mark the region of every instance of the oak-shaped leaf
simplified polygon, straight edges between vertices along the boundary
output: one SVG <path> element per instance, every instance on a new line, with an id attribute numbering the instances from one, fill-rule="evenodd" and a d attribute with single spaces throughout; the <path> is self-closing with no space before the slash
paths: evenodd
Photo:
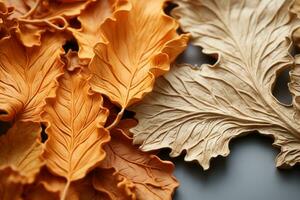
<path id="1" fill-rule="evenodd" d="M 80 29 L 72 28 L 70 27 L 69 29 L 72 33 L 78 42 L 79 46 L 79 58 L 89 61 L 94 55 L 94 46 L 98 43 L 102 41 L 102 35 L 101 26 L 106 19 L 112 16 L 113 12 L 120 10 L 128 10 L 131 5 L 126 2 L 129 0 L 103 0 L 97 1 L 92 3 L 82 12 L 78 18 L 78 20 L 81 24 Z"/>
<path id="2" fill-rule="evenodd" d="M 13 120 L 18 121 L 40 121 L 40 116 L 45 102 L 45 98 L 52 94 L 56 89 L 56 80 L 63 72 L 63 64 L 60 59 L 60 55 L 63 53 L 63 49 L 61 48 L 65 41 L 63 35 L 57 34 L 47 34 L 42 41 L 42 45 L 38 47 L 28 48 L 24 47 L 15 37 L 10 37 L 0 41 L 0 112 L 0 121 L 9 121 Z"/>
<path id="3" fill-rule="evenodd" d="M 68 21 L 70 18 L 78 16 L 89 4 L 96 0 L 91 0 L 69 1 L 68 2 L 55 0 L 32 0 L 28 1 L 20 0 L 4 0 L 4 2 L 7 6 L 14 7 L 14 11 L 10 18 L 17 20 L 18 24 L 16 31 L 19 38 L 26 47 L 31 47 L 36 45 L 38 46 L 42 44 L 41 40 L 42 34 L 46 32 L 47 30 L 52 31 L 58 31 L 66 29 L 69 26 Z"/>
<path id="4" fill-rule="evenodd" d="M 138 125 L 132 129 L 135 144 L 142 144 L 140 148 L 146 151 L 163 148 L 172 148 L 170 156 L 177 156 L 186 150 L 185 161 L 197 160 L 204 169 L 208 169 L 211 158 L 221 155 L 226 157 L 229 153 L 229 143 L 232 138 L 254 131 L 274 137 L 274 145 L 280 147 L 281 151 L 276 159 L 277 166 L 292 166 L 300 161 L 300 120 L 296 117 L 294 108 L 281 104 L 272 94 L 272 89 L 278 73 L 291 65 L 294 61 L 289 52 L 291 34 L 299 26 L 300 22 L 295 15 L 289 12 L 290 1 L 284 0 L 273 1 L 269 0 L 222 1 L 216 0 L 175 0 L 179 5 L 172 13 L 178 18 L 183 30 L 191 33 L 193 44 L 202 47 L 204 53 L 219 56 L 216 65 L 203 65 L 200 69 L 188 65 L 174 66 L 170 73 L 159 79 L 153 93 L 147 96 L 143 102 L 131 109 L 137 113 Z"/>
<path id="5" fill-rule="evenodd" d="M 27 179 L 27 183 L 33 182 L 36 175 L 40 170 L 43 164 L 42 156 L 43 150 L 42 144 L 40 140 L 41 128 L 38 123 L 26 122 L 16 122 L 13 127 L 8 130 L 8 132 L 0 137 L 0 169 L 10 167 L 15 171 L 16 171 L 22 176 Z"/>
<path id="6" fill-rule="evenodd" d="M 115 169 L 113 175 L 126 185 L 118 184 L 114 187 L 123 187 L 131 188 L 130 190 L 134 192 L 134 195 L 131 195 L 132 198 L 150 200 L 171 199 L 173 192 L 179 185 L 172 173 L 174 169 L 174 165 L 168 161 L 163 161 L 153 154 L 141 152 L 138 147 L 132 146 L 132 139 L 127 136 L 120 127 L 111 130 L 111 141 L 104 147 L 107 155 L 104 161 L 100 163 L 99 168 L 102 169 Z M 93 183 L 95 188 L 100 191 L 107 191 L 106 193 L 112 196 L 114 195 L 113 190 L 105 188 L 101 189 L 101 184 L 108 186 L 107 184 L 102 182 L 102 176 L 98 175 L 104 172 L 96 172 Z"/>
<path id="7" fill-rule="evenodd" d="M 47 166 L 51 172 L 67 179 L 68 184 L 71 182 L 82 178 L 105 157 L 105 153 L 102 148 L 103 144 L 109 141 L 109 135 L 107 130 L 103 126 L 106 120 L 108 114 L 108 110 L 102 107 L 102 97 L 97 94 L 90 94 L 86 75 L 78 70 L 72 72 L 66 72 L 59 80 L 59 87 L 56 96 L 51 98 L 47 99 L 47 103 L 42 114 L 42 118 L 47 127 L 46 132 L 49 137 L 46 143 L 44 156 Z"/>
<path id="8" fill-rule="evenodd" d="M 130 0 L 131 9 L 115 11 L 113 17 L 106 20 L 101 26 L 101 30 L 103 37 L 103 41 L 97 44 L 94 49 L 95 55 L 90 63 L 89 68 L 93 76 L 90 80 L 91 87 L 93 91 L 106 95 L 110 100 L 124 109 L 141 99 L 144 95 L 152 90 L 155 78 L 169 70 L 170 64 L 185 47 L 188 39 L 188 35 L 183 34 L 179 36 L 176 32 L 178 25 L 176 21 L 163 13 L 163 7 L 166 0 L 155 0 L 151 1 L 141 0 Z"/>

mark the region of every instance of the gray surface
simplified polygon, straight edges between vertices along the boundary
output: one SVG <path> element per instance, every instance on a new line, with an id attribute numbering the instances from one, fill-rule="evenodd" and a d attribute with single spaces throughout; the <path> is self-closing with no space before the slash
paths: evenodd
<path id="1" fill-rule="evenodd" d="M 183 156 L 171 160 L 175 162 L 176 166 L 175 175 L 181 184 L 174 197 L 175 200 L 284 200 L 296 200 L 300 199 L 300 168 L 299 166 L 286 170 L 280 170 L 275 167 L 275 159 L 279 149 L 272 148 L 272 139 L 261 136 L 255 133 L 236 139 L 230 143 L 231 154 L 225 158 L 219 158 L 213 159 L 210 170 L 204 172 L 200 166 L 196 163 L 187 163 L 183 161 Z M 213 63 L 214 61 L 204 56 L 199 48 L 189 47 L 187 51 L 180 57 L 179 62 L 184 62 L 201 65 L 201 63 Z M 281 101 L 288 104 L 291 100 L 286 84 L 288 77 L 286 71 L 278 83 L 274 93 Z M 163 158 L 167 158 L 168 150 L 163 150 L 161 154 Z"/>

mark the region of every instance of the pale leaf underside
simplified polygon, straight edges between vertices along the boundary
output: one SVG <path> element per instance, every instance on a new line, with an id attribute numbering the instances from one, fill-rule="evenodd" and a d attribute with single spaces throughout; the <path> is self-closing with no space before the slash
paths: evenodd
<path id="1" fill-rule="evenodd" d="M 290 42 L 286 39 L 300 23 L 296 16 L 289 14 L 288 9 L 290 1 L 280 0 L 275 1 L 267 0 L 224 1 L 210 0 L 197 1 L 187 0 L 177 0 L 179 7 L 174 10 L 173 15 L 179 19 L 183 30 L 192 33 L 192 43 L 203 47 L 203 52 L 220 56 L 215 66 L 203 65 L 199 70 L 187 65 L 175 66 L 170 73 L 158 80 L 153 93 L 147 96 L 142 103 L 131 109 L 137 113 L 136 117 L 139 121 L 138 127 L 133 128 L 134 138 L 134 143 L 142 144 L 141 148 L 146 151 L 168 147 L 172 149 L 171 156 L 177 156 L 186 149 L 186 161 L 198 160 L 205 170 L 209 168 L 210 159 L 219 155 L 226 156 L 229 152 L 228 145 L 231 139 L 241 134 L 256 130 L 263 134 L 271 135 L 276 139 L 274 144 L 281 147 L 281 151 L 277 159 L 277 166 L 291 166 L 300 161 L 300 124 L 298 118 L 294 118 L 295 110 L 290 107 L 283 106 L 273 97 L 271 92 L 277 73 L 290 65 L 292 61 L 289 51 Z"/>

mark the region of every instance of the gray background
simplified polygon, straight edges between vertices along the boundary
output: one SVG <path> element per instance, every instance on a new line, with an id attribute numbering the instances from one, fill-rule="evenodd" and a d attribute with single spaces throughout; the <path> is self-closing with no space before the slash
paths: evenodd
<path id="1" fill-rule="evenodd" d="M 296 200 L 300 199 L 300 167 L 297 166 L 291 169 L 282 170 L 275 167 L 275 158 L 279 150 L 272 146 L 272 139 L 254 133 L 247 136 L 235 139 L 230 144 L 231 153 L 227 158 L 219 157 L 211 161 L 211 168 L 207 171 L 203 171 L 201 167 L 196 163 L 187 163 L 183 161 L 183 156 L 173 159 L 168 158 L 169 150 L 163 150 L 160 154 L 160 158 L 172 160 L 176 165 L 175 175 L 180 182 L 180 186 L 177 190 L 174 197 L 175 200 L 284 200 Z M 214 60 L 202 54 L 200 48 L 190 46 L 177 61 L 180 63 L 184 62 L 188 63 L 201 65 L 203 63 L 214 63 Z M 287 87 L 288 77 L 288 71 L 285 71 L 279 78 L 274 89 L 274 95 L 282 102 L 288 104 L 292 101 Z"/>

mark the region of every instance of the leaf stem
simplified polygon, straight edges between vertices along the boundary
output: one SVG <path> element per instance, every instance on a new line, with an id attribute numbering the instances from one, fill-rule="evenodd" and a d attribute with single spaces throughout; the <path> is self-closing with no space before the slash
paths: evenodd
<path id="1" fill-rule="evenodd" d="M 113 123 L 108 126 L 107 129 L 110 130 L 116 126 L 116 124 L 117 126 L 123 116 L 125 109 L 126 108 L 122 108 L 122 109 L 118 114 Z"/>
<path id="2" fill-rule="evenodd" d="M 70 185 L 70 180 L 67 180 L 66 186 L 65 187 L 62 193 L 61 200 L 66 200 L 67 193 Z"/>

